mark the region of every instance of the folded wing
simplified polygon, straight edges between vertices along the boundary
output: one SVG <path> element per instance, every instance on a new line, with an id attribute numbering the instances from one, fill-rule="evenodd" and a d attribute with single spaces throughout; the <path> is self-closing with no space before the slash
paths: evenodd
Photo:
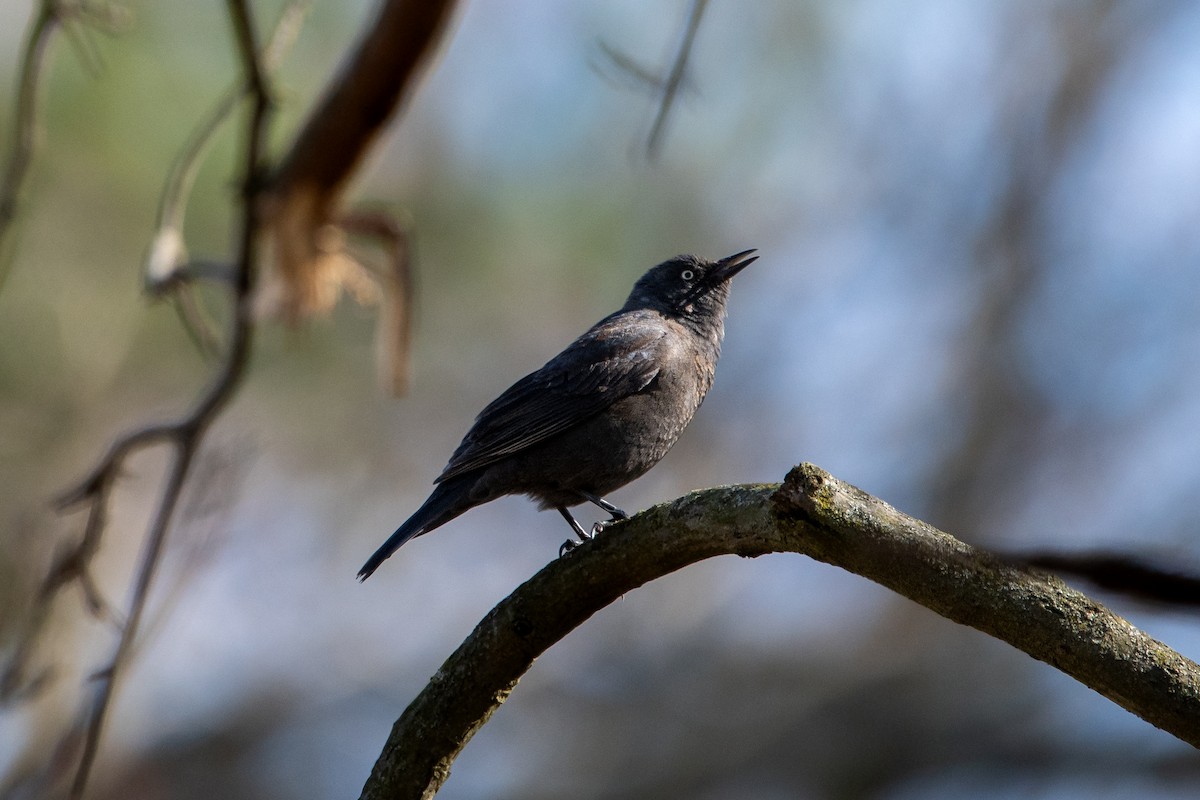
<path id="1" fill-rule="evenodd" d="M 617 324 L 616 315 L 600 322 L 542 368 L 518 381 L 482 411 L 436 482 L 441 482 L 488 465 L 582 423 L 621 399 L 645 390 L 658 375 L 660 360 L 657 356 L 663 345 L 664 333 L 661 326 L 638 325 L 626 314 Z"/>

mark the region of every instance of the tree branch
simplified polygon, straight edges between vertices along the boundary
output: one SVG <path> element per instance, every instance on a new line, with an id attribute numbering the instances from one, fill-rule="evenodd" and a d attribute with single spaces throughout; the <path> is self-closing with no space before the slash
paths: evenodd
<path id="1" fill-rule="evenodd" d="M 254 330 L 251 299 L 257 271 L 256 250 L 260 227 L 259 195 L 262 178 L 267 116 L 270 102 L 253 24 L 244 0 L 227 0 L 237 46 L 252 104 L 244 144 L 243 209 L 234 276 L 234 315 L 229 344 L 217 378 L 188 415 L 173 423 L 153 426 L 131 434 L 115 445 L 91 476 L 67 498 L 87 500 L 91 505 L 84 565 L 99 536 L 111 488 L 125 457 L 137 447 L 162 438 L 173 446 L 174 452 L 166 483 L 151 522 L 137 571 L 127 617 L 110 663 L 97 674 L 96 687 L 86 717 L 81 755 L 70 791 L 71 799 L 83 797 L 119 677 L 131 656 L 150 589 L 191 466 L 208 429 L 234 393 L 246 369 Z"/>
<path id="2" fill-rule="evenodd" d="M 436 47 L 456 4 L 451 0 L 384 0 L 376 17 L 310 116 L 279 165 L 270 189 L 270 224 L 279 281 L 278 302 L 286 316 L 294 320 L 330 307 L 337 296 L 329 287 L 340 285 L 346 259 L 339 249 L 330 253 L 328 229 L 341 227 L 339 207 L 345 187 L 383 128 L 410 95 Z"/>
<path id="3" fill-rule="evenodd" d="M 1074 575 L 1087 581 L 1098 587 L 1147 602 L 1173 607 L 1200 607 L 1200 577 L 1153 563 L 1145 559 L 1116 552 L 1082 552 L 1064 553 L 1048 552 L 1017 553 L 1007 557 L 1014 564 Z"/>
<path id="4" fill-rule="evenodd" d="M 445 781 L 456 755 L 506 698 L 537 657 L 597 611 L 640 585 L 708 557 L 730 554 L 752 557 L 773 552 L 801 553 L 876 581 L 952 620 L 988 633 L 1059 669 L 1156 726 L 1193 745 L 1200 746 L 1200 667 L 1049 574 L 1018 568 L 945 534 L 807 463 L 792 470 L 783 484 L 724 487 L 696 492 L 643 512 L 551 563 L 494 608 L 447 661 L 397 721 L 361 794 L 362 799 L 432 797 Z"/>
<path id="5" fill-rule="evenodd" d="M 144 269 L 144 288 L 150 295 L 161 296 L 199 278 L 214 277 L 221 281 L 231 270 L 228 265 L 215 265 L 210 262 L 194 262 L 188 260 L 184 231 L 186 212 L 192 189 L 208 151 L 214 143 L 216 136 L 241 105 L 251 89 L 244 77 L 239 77 L 220 97 L 214 106 L 206 113 L 173 162 L 159 200 L 154 233 L 147 251 Z M 308 6 L 300 0 L 290 0 L 281 12 L 272 34 L 261 55 L 263 69 L 270 74 L 278 67 L 297 36 Z M 183 316 L 184 321 L 190 331 L 196 331 L 193 319 Z M 213 342 L 204 349 L 215 351 L 217 345 Z"/>
<path id="6" fill-rule="evenodd" d="M 0 287 L 4 283 L 7 273 L 10 236 L 17 220 L 22 190 L 34 155 L 38 114 L 38 94 L 54 32 L 61 28 L 70 33 L 69 23 L 76 18 L 112 30 L 118 29 L 125 14 L 115 7 L 65 0 L 40 0 L 31 20 L 21 50 L 21 62 L 18 75 L 16 100 L 6 159 L 0 179 Z M 80 46 L 81 61 L 88 63 L 87 50 Z"/>
<path id="7" fill-rule="evenodd" d="M 686 73 L 686 68 L 701 21 L 707 8 L 708 0 L 694 0 L 682 40 L 665 83 L 661 100 L 646 146 L 647 155 L 652 161 L 660 153 L 667 122 Z"/>
<path id="8" fill-rule="evenodd" d="M 274 189 L 284 194 L 309 185 L 324 194 L 340 189 L 352 175 L 376 137 L 410 92 L 454 7 L 454 1 L 418 2 L 411 0 L 384 0 L 375 21 L 366 27 L 364 35 L 339 74 L 332 80 L 324 97 L 311 114 L 278 168 Z"/>
<path id="9" fill-rule="evenodd" d="M 9 151 L 0 185 L 0 253 L 7 233 L 16 217 L 18 198 L 32 157 L 37 114 L 37 90 L 52 33 L 59 20 L 59 5 L 52 0 L 42 0 L 34 16 L 23 44 L 13 128 L 10 134 Z"/>

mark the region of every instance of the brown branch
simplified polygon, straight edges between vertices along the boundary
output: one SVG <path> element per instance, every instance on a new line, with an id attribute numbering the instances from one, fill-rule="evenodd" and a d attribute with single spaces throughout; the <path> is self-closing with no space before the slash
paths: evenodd
<path id="1" fill-rule="evenodd" d="M 110 663 L 97 673 L 96 686 L 86 717 L 81 755 L 69 796 L 82 797 L 96 756 L 107 715 L 117 683 L 133 649 L 146 602 L 191 465 L 208 428 L 232 396 L 246 369 L 254 330 L 250 301 L 257 271 L 256 244 L 260 229 L 259 194 L 263 170 L 263 155 L 269 100 L 254 28 L 244 0 L 229 0 L 229 8 L 252 105 L 245 143 L 241 230 L 235 268 L 233 329 L 222 367 L 208 391 L 201 397 L 189 415 L 174 423 L 150 427 L 129 435 L 110 450 L 102 464 L 74 494 L 74 498 L 85 497 L 92 503 L 92 518 L 103 524 L 103 511 L 121 462 L 135 448 L 160 437 L 173 444 L 174 456 L 165 485 L 150 526 L 136 576 L 127 617 Z"/>
<path id="2" fill-rule="evenodd" d="M 328 199 L 348 181 L 374 140 L 411 91 L 455 6 L 453 0 L 422 2 L 414 0 L 385 0 L 342 70 L 336 75 L 278 168 L 273 189 L 282 195 L 310 187 Z"/>
<path id="3" fill-rule="evenodd" d="M 725 487 L 698 492 L 642 512 L 546 567 L 494 608 L 439 670 L 396 723 L 362 792 L 361 798 L 429 798 L 442 786 L 459 751 L 511 692 L 534 659 L 600 609 L 644 583 L 703 559 L 727 553 L 751 557 L 773 552 L 799 552 L 876 581 L 954 621 L 988 633 L 1057 668 L 1158 727 L 1195 746 L 1200 746 L 1200 667 L 1049 574 L 1017 568 L 957 540 L 808 464 L 793 469 L 782 484 Z"/>
<path id="4" fill-rule="evenodd" d="M 270 222 L 280 285 L 277 303 L 291 320 L 329 309 L 338 294 L 329 288 L 339 286 L 345 260 L 341 251 L 330 252 L 328 229 L 337 226 L 342 193 L 356 169 L 390 118 L 402 108 L 435 50 L 455 5 L 454 0 L 383 0 L 377 17 L 367 26 L 361 40 L 312 113 L 278 168 L 271 185 Z"/>
<path id="5" fill-rule="evenodd" d="M 190 439 L 178 444 L 168 480 L 154 517 L 139 565 L 132 596 L 128 620 L 121 630 L 115 651 L 108 665 L 95 674 L 95 688 L 86 716 L 80 757 L 69 796 L 74 800 L 83 796 L 98 749 L 117 681 L 130 656 L 153 578 L 157 568 L 173 514 L 182 490 L 195 449 L 195 441 Z"/>

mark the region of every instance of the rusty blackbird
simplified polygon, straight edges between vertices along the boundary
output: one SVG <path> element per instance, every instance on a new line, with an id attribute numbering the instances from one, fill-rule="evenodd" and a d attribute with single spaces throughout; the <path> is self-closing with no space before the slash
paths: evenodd
<path id="1" fill-rule="evenodd" d="M 623 307 L 595 325 L 542 367 L 514 384 L 481 412 L 435 483 L 437 487 L 423 504 L 367 561 L 357 575 L 363 581 L 406 541 L 441 526 L 471 508 L 509 494 L 524 494 L 540 502 L 540 509 L 558 509 L 581 541 L 591 538 L 567 508 L 590 501 L 611 515 L 610 523 L 628 516 L 602 497 L 641 476 L 666 454 L 690 421 L 711 386 L 720 351 L 731 278 L 757 258 L 748 250 L 715 262 L 683 254 L 649 269 L 636 283 Z M 592 528 L 593 535 L 604 528 L 603 521 Z M 576 543 L 568 540 L 561 550 L 570 549 Z"/>

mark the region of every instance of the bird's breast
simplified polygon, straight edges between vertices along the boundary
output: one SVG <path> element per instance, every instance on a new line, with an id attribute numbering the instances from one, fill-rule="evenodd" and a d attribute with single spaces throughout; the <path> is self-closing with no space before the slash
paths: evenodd
<path id="1" fill-rule="evenodd" d="M 713 382 L 714 369 L 711 360 L 694 353 L 680 353 L 678 357 L 665 359 L 656 377 L 643 391 L 622 399 L 615 404 L 609 417 L 614 424 L 609 433 L 615 440 L 622 442 L 631 462 L 642 469 L 647 469 L 663 457 L 691 421 Z"/>

